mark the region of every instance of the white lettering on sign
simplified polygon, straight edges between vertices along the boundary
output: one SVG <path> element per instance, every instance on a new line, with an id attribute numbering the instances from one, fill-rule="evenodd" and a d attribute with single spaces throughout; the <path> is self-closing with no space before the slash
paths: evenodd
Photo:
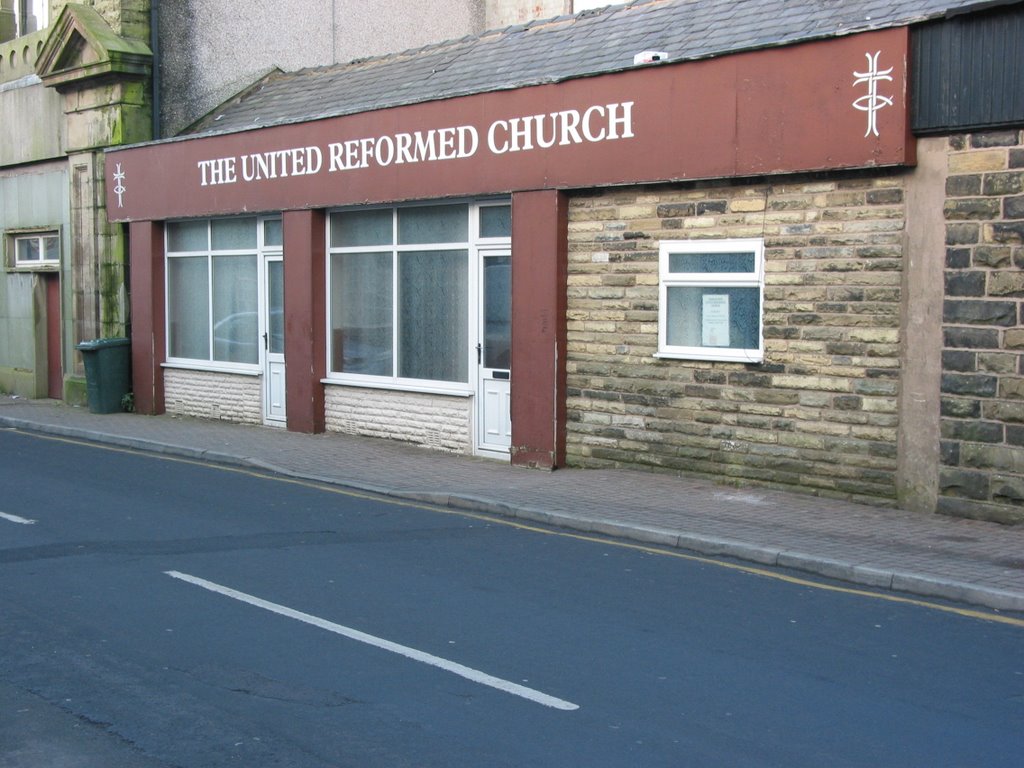
<path id="1" fill-rule="evenodd" d="M 317 174 L 321 170 L 323 159 L 321 149 L 315 146 L 246 155 L 241 157 L 242 179 L 248 182 L 282 177 Z"/>
<path id="2" fill-rule="evenodd" d="M 487 136 L 488 149 L 494 154 L 532 150 L 536 147 L 546 150 L 556 144 L 563 146 L 588 142 L 592 143 L 623 138 L 632 138 L 632 102 L 602 106 L 594 105 L 582 112 L 578 110 L 566 110 L 540 115 L 496 121 L 490 125 Z"/>
<path id="3" fill-rule="evenodd" d="M 366 168 L 373 164 L 384 167 L 394 164 L 413 163 L 427 161 L 456 159 L 475 155 L 479 145 L 479 136 L 474 126 L 460 126 L 413 133 L 399 133 L 394 136 L 384 136 L 349 140 L 344 142 L 334 142 L 328 145 L 329 172 Z"/>
<path id="4" fill-rule="evenodd" d="M 199 161 L 198 166 L 201 173 L 201 186 L 236 183 L 236 157 L 227 157 L 211 160 Z"/>
<path id="5" fill-rule="evenodd" d="M 469 124 L 371 137 L 362 137 L 331 142 L 325 147 L 309 146 L 197 161 L 201 186 L 267 181 L 296 176 L 315 175 L 325 170 L 329 173 L 395 165 L 454 160 L 472 157 L 481 149 L 481 137 L 476 127 Z M 548 149 L 557 146 L 567 146 L 633 138 L 632 115 L 633 101 L 603 105 L 592 105 L 583 110 L 569 109 L 549 113 L 495 120 L 486 131 L 485 149 L 494 155 Z"/>

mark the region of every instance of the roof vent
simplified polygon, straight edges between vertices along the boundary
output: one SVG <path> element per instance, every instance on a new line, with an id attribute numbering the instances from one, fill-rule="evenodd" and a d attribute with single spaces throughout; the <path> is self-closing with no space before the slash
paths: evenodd
<path id="1" fill-rule="evenodd" d="M 668 52 L 658 51 L 644 51 L 634 55 L 633 61 L 634 65 L 648 64 L 667 60 L 668 56 Z"/>

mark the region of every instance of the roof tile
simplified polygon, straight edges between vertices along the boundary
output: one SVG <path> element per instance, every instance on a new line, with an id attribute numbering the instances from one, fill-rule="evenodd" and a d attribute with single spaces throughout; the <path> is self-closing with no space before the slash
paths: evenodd
<path id="1" fill-rule="evenodd" d="M 992 4 L 986 0 L 636 0 L 630 4 L 537 21 L 389 55 L 320 68 L 268 75 L 238 98 L 216 110 L 192 129 L 191 133 L 225 133 L 258 127 L 312 120 L 458 96 L 557 81 L 633 68 L 633 55 L 643 50 L 666 50 L 670 61 L 682 61 L 920 22 L 953 11 Z"/>

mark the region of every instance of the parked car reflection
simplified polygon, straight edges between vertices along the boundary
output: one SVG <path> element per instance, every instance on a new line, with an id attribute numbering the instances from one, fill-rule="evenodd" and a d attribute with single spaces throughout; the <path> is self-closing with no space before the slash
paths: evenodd
<path id="1" fill-rule="evenodd" d="M 352 327 L 334 330 L 332 336 L 332 371 L 366 375 L 393 376 L 392 327 L 388 326 Z"/>
<path id="2" fill-rule="evenodd" d="M 255 310 L 228 315 L 214 325 L 214 361 L 250 364 L 259 364 L 259 315 Z M 268 345 L 271 351 L 283 351 L 283 314 L 281 309 L 273 309 L 270 314 Z"/>

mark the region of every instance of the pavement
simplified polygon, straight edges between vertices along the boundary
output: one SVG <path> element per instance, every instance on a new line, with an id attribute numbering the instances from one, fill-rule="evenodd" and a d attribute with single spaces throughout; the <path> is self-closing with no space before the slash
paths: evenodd
<path id="1" fill-rule="evenodd" d="M 700 554 L 801 571 L 859 585 L 921 597 L 940 598 L 1001 611 L 1024 612 L 1024 527 L 911 512 L 759 487 L 725 486 L 703 478 L 626 469 L 561 469 L 549 471 L 513 467 L 504 462 L 441 452 L 393 441 L 336 434 L 308 435 L 272 428 L 164 415 L 100 414 L 52 400 L 32 400 L 0 394 L 0 427 L 79 439 L 161 454 L 262 470 L 455 509 L 485 513 Z"/>

